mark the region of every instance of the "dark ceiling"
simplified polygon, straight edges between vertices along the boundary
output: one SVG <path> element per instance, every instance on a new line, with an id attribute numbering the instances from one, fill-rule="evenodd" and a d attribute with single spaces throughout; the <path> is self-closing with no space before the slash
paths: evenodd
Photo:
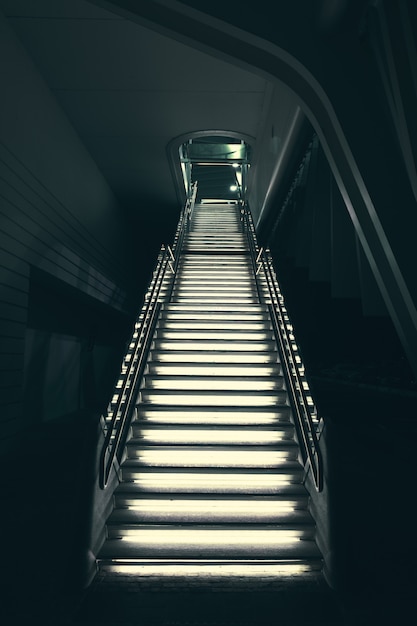
<path id="1" fill-rule="evenodd" d="M 122 205 L 134 217 L 150 209 L 155 212 L 155 220 L 168 211 L 177 212 L 180 200 L 167 149 L 169 142 L 178 137 L 201 130 L 223 130 L 252 137 L 254 144 L 262 128 L 267 97 L 267 82 L 262 78 L 135 23 L 83 0 L 0 0 L 0 6 L 43 77 Z M 212 172 L 202 171 L 202 177 L 209 179 Z"/>

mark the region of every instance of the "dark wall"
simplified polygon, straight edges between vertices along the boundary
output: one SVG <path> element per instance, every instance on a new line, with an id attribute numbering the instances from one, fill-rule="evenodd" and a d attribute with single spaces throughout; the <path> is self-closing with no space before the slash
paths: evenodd
<path id="1" fill-rule="evenodd" d="M 357 418 L 376 421 L 406 418 L 415 414 L 417 395 L 416 379 L 380 293 L 345 207 L 318 138 L 313 135 L 307 150 L 299 155 L 299 165 L 292 180 L 288 182 L 285 200 L 272 211 L 260 232 L 261 243 L 270 247 L 286 301 L 321 416 L 343 421 L 353 415 Z"/>
<path id="2" fill-rule="evenodd" d="M 25 359 L 23 393 L 24 409 L 33 424 L 58 419 L 75 413 L 88 411 L 101 414 L 106 410 L 119 369 L 125 344 L 131 330 L 131 319 L 91 298 L 38 270 L 32 270 L 30 283 L 27 326 L 25 336 Z"/>
<path id="3" fill-rule="evenodd" d="M 1 91 L 0 108 L 0 331 L 1 343 L 0 366 L 0 455 L 15 445 L 19 436 L 33 420 L 55 419 L 82 406 L 97 406 L 103 403 L 102 394 L 123 335 L 126 331 L 126 319 L 140 300 L 140 284 L 134 285 L 132 275 L 133 239 L 121 209 L 97 167 L 48 89 L 42 78 L 5 20 L 0 18 Z M 110 339 L 105 338 L 111 318 L 117 326 Z"/>

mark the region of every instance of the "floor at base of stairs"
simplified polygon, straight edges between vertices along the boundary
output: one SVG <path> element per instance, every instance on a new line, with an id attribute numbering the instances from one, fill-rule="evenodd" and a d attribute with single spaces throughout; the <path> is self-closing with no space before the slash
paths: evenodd
<path id="1" fill-rule="evenodd" d="M 250 581 L 234 577 L 229 580 L 215 578 L 183 581 L 172 578 L 168 580 L 155 579 L 142 580 L 122 578 L 112 581 L 103 576 L 97 578 L 71 622 L 75 626 L 168 626 L 318 626 L 340 626 L 341 622 L 335 597 L 325 584 L 318 579 L 297 585 L 297 590 L 285 588 L 285 583 L 276 579 L 258 579 Z M 311 607 L 312 602 L 320 605 L 320 621 L 312 617 Z"/>

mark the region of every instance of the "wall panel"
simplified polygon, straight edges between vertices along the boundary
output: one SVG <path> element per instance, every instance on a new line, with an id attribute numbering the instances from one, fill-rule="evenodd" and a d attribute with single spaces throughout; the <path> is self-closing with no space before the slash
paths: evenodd
<path id="1" fill-rule="evenodd" d="M 26 428 L 46 419 L 54 419 L 79 408 L 83 358 L 103 319 L 111 319 L 116 326 L 103 366 L 107 367 L 115 355 L 135 298 L 132 273 L 132 237 L 123 213 L 106 181 L 7 21 L 0 15 L 0 197 L 0 455 L 6 453 Z M 39 272 L 51 278 L 40 285 Z M 103 308 L 95 309 L 95 301 Z"/>

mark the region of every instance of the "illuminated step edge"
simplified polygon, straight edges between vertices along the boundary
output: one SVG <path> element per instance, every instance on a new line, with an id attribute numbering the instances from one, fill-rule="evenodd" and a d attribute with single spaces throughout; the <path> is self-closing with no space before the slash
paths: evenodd
<path id="1" fill-rule="evenodd" d="M 208 508 L 204 506 L 194 507 L 192 503 L 185 501 L 191 506 L 187 508 L 178 508 L 162 507 L 159 502 L 153 506 L 146 507 L 132 506 L 116 509 L 112 514 L 109 520 L 109 525 L 122 524 L 141 524 L 152 523 L 159 524 L 164 523 L 185 525 L 198 523 L 211 524 L 234 524 L 238 523 L 253 524 L 263 523 L 268 524 L 279 524 L 290 523 L 304 525 L 312 523 L 308 513 L 302 510 L 285 510 L 277 511 L 265 509 L 259 503 L 257 510 L 227 507 L 223 509 Z"/>
<path id="2" fill-rule="evenodd" d="M 273 407 L 279 404 L 287 404 L 287 396 L 286 392 L 277 392 L 273 393 L 261 392 L 223 392 L 220 399 L 219 393 L 213 394 L 209 391 L 205 392 L 182 391 L 177 393 L 163 390 L 152 390 L 142 389 L 140 392 L 140 398 L 141 402 L 154 404 L 176 406 L 180 405 L 185 406 L 196 405 L 200 406 L 223 407 L 235 406 L 248 407 Z"/>
<path id="3" fill-rule="evenodd" d="M 250 377 L 236 376 L 198 376 L 194 374 L 188 376 L 180 375 L 159 375 L 153 376 L 147 373 L 144 377 L 144 389 L 153 389 L 176 390 L 178 394 L 185 390 L 189 390 L 228 391 L 269 391 L 283 388 L 283 377 L 275 376 L 254 376 Z"/>
<path id="4" fill-rule="evenodd" d="M 179 364 L 175 363 L 163 363 L 156 361 L 150 361 L 147 366 L 147 373 L 160 376 L 169 375 L 181 375 L 186 376 L 190 375 L 197 376 L 211 376 L 216 378 L 233 376 L 238 377 L 266 377 L 268 378 L 280 375 L 282 371 L 281 365 L 277 363 L 273 364 L 254 364 L 250 363 L 228 364 L 219 364 L 207 363 L 197 364 L 193 362 Z"/>
<path id="5" fill-rule="evenodd" d="M 224 470 L 228 468 L 256 468 L 260 469 L 284 467 L 287 461 L 296 461 L 298 450 L 253 450 L 248 446 L 242 450 L 236 450 L 228 449 L 224 450 L 205 447 L 190 449 L 184 446 L 171 447 L 165 446 L 151 446 L 139 449 L 129 442 L 127 449 L 129 459 L 134 459 L 138 464 L 153 468 L 161 467 L 180 468 L 220 468 Z"/>
<path id="6" fill-rule="evenodd" d="M 240 281 L 236 280 L 218 280 L 211 278 L 206 278 L 202 276 L 197 276 L 196 278 L 178 281 L 174 289 L 178 291 L 193 291 L 195 290 L 200 291 L 203 289 L 208 292 L 217 290 L 220 292 L 229 290 L 231 292 L 240 291 L 253 292 L 253 286 L 249 280 Z"/>
<path id="7" fill-rule="evenodd" d="M 182 304 L 169 302 L 171 303 L 164 303 L 161 308 L 161 311 L 178 312 L 184 313 L 188 311 L 202 312 L 206 313 L 215 312 L 220 312 L 232 315 L 234 313 L 238 314 L 241 313 L 250 314 L 252 313 L 256 315 L 266 313 L 268 314 L 268 308 L 264 305 L 259 303 L 243 304 L 224 304 L 220 307 L 214 304 L 195 305 L 191 306 L 185 303 Z"/>
<path id="8" fill-rule="evenodd" d="M 155 344 L 151 350 L 150 356 L 153 361 L 158 361 L 161 363 L 180 363 L 184 362 L 205 363 L 217 363 L 230 364 L 243 362 L 252 364 L 259 363 L 276 363 L 278 360 L 278 354 L 275 347 L 271 346 L 269 350 L 261 352 L 255 350 L 253 351 L 223 349 L 215 347 L 211 350 L 200 351 L 201 349 L 190 350 L 183 347 L 177 343 L 175 347 L 169 345 L 169 349 L 161 350 Z"/>
<path id="9" fill-rule="evenodd" d="M 291 413 L 291 410 L 289 406 L 284 405 L 276 407 L 272 410 L 268 408 L 259 409 L 259 407 L 253 408 L 224 407 L 214 408 L 210 409 L 204 406 L 196 407 L 181 407 L 177 405 L 174 407 L 163 407 L 156 405 L 137 405 L 138 419 L 143 423 L 175 424 L 182 423 L 186 424 L 241 425 L 265 425 L 276 424 L 278 420 L 288 424 Z"/>
<path id="10" fill-rule="evenodd" d="M 240 428 L 228 428 L 224 427 L 220 428 L 210 427 L 188 427 L 184 426 L 180 427 L 171 426 L 165 428 L 161 426 L 151 428 L 138 424 L 133 436 L 139 442 L 147 443 L 155 445 L 176 445 L 180 444 L 199 445 L 210 445 L 217 444 L 221 445 L 234 444 L 238 441 L 240 445 L 274 445 L 283 441 L 292 440 L 293 436 L 293 429 L 274 429 L 248 428 L 244 429 Z"/>
<path id="11" fill-rule="evenodd" d="M 233 310 L 229 309 L 222 310 L 208 309 L 198 310 L 188 307 L 184 310 L 180 304 L 178 309 L 170 308 L 163 308 L 159 320 L 159 324 L 163 325 L 167 321 L 179 322 L 183 324 L 204 323 L 214 323 L 219 324 L 223 323 L 226 327 L 231 324 L 261 324 L 270 325 L 268 314 L 262 310 L 235 312 L 233 316 Z"/>
<path id="12" fill-rule="evenodd" d="M 178 341 L 167 339 L 157 339 L 153 339 L 151 349 L 166 351 L 198 351 L 201 356 L 204 351 L 210 353 L 210 357 L 206 355 L 206 360 L 211 360 L 211 352 L 217 352 L 218 351 L 231 353 L 234 352 L 243 353 L 251 351 L 258 353 L 259 358 L 262 352 L 276 351 L 276 344 L 272 341 L 266 341 L 260 342 L 256 340 L 231 340 L 225 341 L 213 339 L 204 340 L 204 339 L 192 341 L 188 340 Z"/>
<path id="13" fill-rule="evenodd" d="M 272 325 L 269 321 L 262 319 L 252 319 L 249 317 L 243 320 L 225 319 L 217 319 L 209 318 L 197 320 L 193 319 L 185 320 L 179 319 L 175 319 L 165 316 L 157 322 L 157 330 L 168 330 L 195 331 L 199 330 L 208 332 L 219 331 L 230 331 L 238 332 L 242 331 L 257 332 L 272 331 Z"/>
<path id="14" fill-rule="evenodd" d="M 275 495 L 295 495 L 305 497 L 306 491 L 302 484 L 303 474 L 303 469 L 299 466 L 297 472 L 294 467 L 286 472 L 277 470 L 261 470 L 254 468 L 245 471 L 241 469 L 233 472 L 231 468 L 225 471 L 211 469 L 199 470 L 188 468 L 158 468 L 132 468 L 125 462 L 122 471 L 123 482 L 118 488 L 116 496 L 130 498 L 134 496 L 162 494 L 171 494 L 175 497 L 179 494 L 209 494 L 218 496 L 223 495 Z"/>
<path id="15" fill-rule="evenodd" d="M 236 559 L 232 562 L 215 559 L 196 559 L 186 561 L 178 559 L 173 562 L 167 559 L 100 559 L 100 569 L 109 573 L 138 577 L 145 576 L 148 580 L 151 576 L 159 579 L 163 578 L 206 579 L 211 580 L 215 578 L 230 580 L 234 578 L 240 580 L 252 580 L 267 577 L 284 579 L 288 577 L 292 581 L 298 578 L 304 579 L 309 575 L 317 575 L 322 569 L 321 559 L 297 560 L 244 560 Z"/>
<path id="16" fill-rule="evenodd" d="M 187 527 L 178 531 L 168 530 L 159 532 L 154 529 L 147 531 L 142 527 L 138 527 L 132 534 L 124 534 L 118 539 L 116 530 L 113 537 L 109 536 L 99 555 L 100 558 L 113 557 L 174 557 L 185 558 L 189 554 L 191 559 L 196 558 L 248 558 L 252 556 L 256 558 L 283 558 L 287 557 L 300 558 L 320 558 L 317 546 L 312 538 L 306 539 L 301 535 L 275 531 L 244 532 L 238 528 L 227 531 L 223 529 L 218 532 L 205 529 L 200 532 L 192 531 Z"/>
<path id="17" fill-rule="evenodd" d="M 221 340 L 258 341 L 263 341 L 265 340 L 272 341 L 274 336 L 272 330 L 244 330 L 231 328 L 222 330 L 216 329 L 209 329 L 205 330 L 192 328 L 191 324 L 188 330 L 172 328 L 157 328 L 154 336 L 158 338 L 178 340 L 182 339 L 190 341 L 205 339 L 203 340 Z"/>
<path id="18" fill-rule="evenodd" d="M 189 295 L 173 294 L 172 301 L 178 303 L 185 303 L 194 304 L 197 302 L 204 306 L 206 302 L 209 303 L 221 305 L 226 304 L 247 304 L 256 303 L 257 301 L 256 296 L 228 295 L 220 296 L 215 294 L 211 295 Z"/>

